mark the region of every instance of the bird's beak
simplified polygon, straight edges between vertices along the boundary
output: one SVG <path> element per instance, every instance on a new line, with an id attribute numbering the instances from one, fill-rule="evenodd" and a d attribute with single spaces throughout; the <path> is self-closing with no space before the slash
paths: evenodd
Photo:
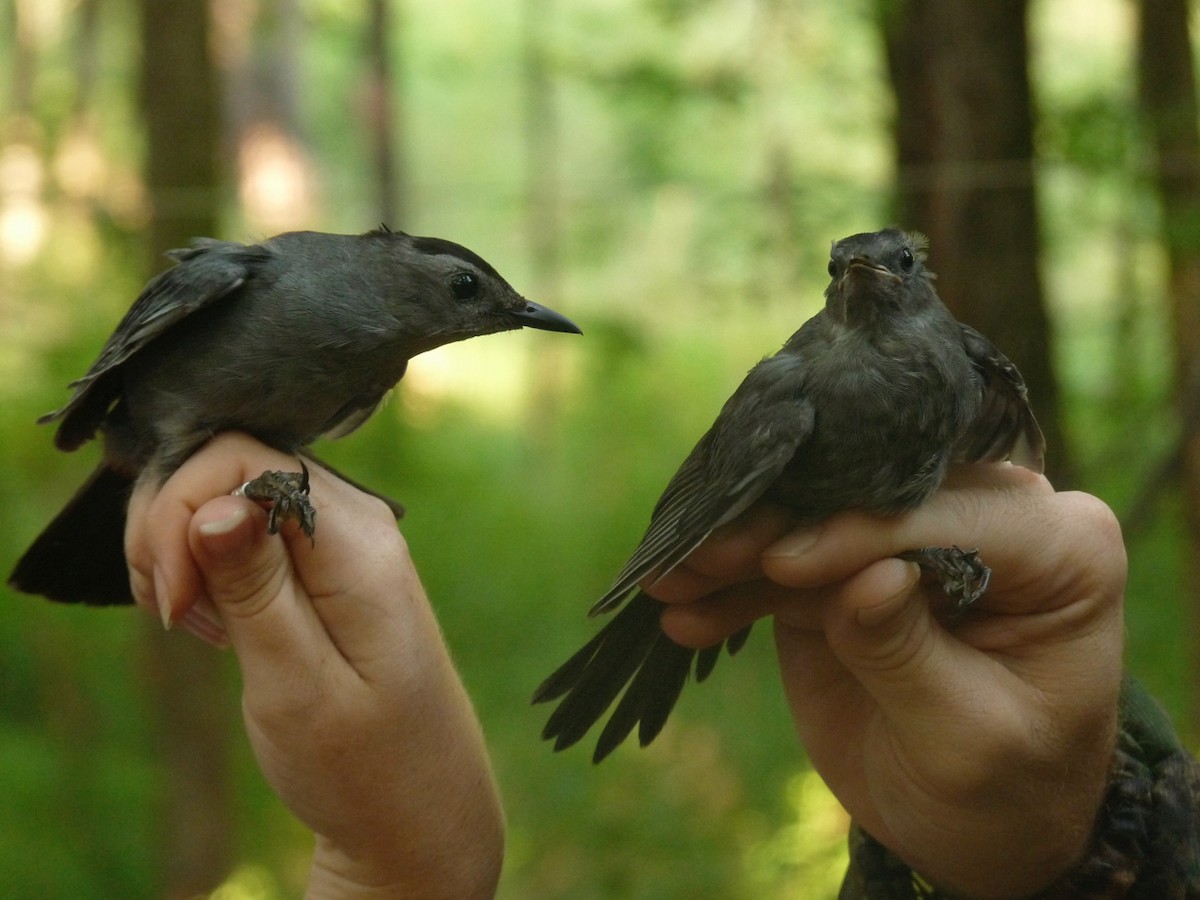
<path id="1" fill-rule="evenodd" d="M 551 309 L 530 301 L 525 301 L 523 307 L 509 314 L 520 326 L 548 331 L 583 334 L 581 329 L 572 321 Z"/>
<path id="2" fill-rule="evenodd" d="M 861 258 L 856 257 L 851 260 L 846 270 L 847 274 L 856 269 L 864 269 L 874 275 L 886 278 L 893 281 L 901 281 L 900 277 L 886 268 L 885 266 L 873 263 Z"/>

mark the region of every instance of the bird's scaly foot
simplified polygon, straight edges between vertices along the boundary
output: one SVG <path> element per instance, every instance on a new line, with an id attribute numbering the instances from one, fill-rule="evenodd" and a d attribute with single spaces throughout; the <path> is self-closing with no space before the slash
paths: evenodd
<path id="1" fill-rule="evenodd" d="M 917 563 L 924 572 L 936 578 L 946 595 L 955 601 L 955 613 L 964 612 L 980 599 L 986 591 L 991 577 L 991 569 L 981 561 L 977 549 L 965 550 L 956 546 L 950 547 L 926 547 L 898 554 L 899 558 Z"/>
<path id="2" fill-rule="evenodd" d="M 306 464 L 301 460 L 301 472 L 264 471 L 261 475 L 238 488 L 234 493 L 264 504 L 268 504 L 268 533 L 273 534 L 278 532 L 280 521 L 290 519 L 296 521 L 304 534 L 312 540 L 314 535 L 316 512 L 309 498 L 309 473 Z"/>

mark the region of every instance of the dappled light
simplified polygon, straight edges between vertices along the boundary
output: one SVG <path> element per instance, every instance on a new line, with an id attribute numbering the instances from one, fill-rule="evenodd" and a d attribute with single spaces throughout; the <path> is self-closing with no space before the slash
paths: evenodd
<path id="1" fill-rule="evenodd" d="M 255 233 L 269 234 L 304 228 L 312 219 L 314 207 L 311 167 L 302 148 L 278 128 L 268 123 L 252 127 L 243 135 L 239 148 L 239 200 L 248 227 Z"/>
<path id="2" fill-rule="evenodd" d="M 484 336 L 419 355 L 379 414 L 351 436 L 316 448 L 323 460 L 407 507 L 400 525 L 486 732 L 507 809 L 509 842 L 501 899 L 834 898 L 845 866 L 847 816 L 807 763 L 783 701 L 769 625 L 757 627 L 739 658 L 688 689 L 662 735 L 645 751 L 628 742 L 599 768 L 578 747 L 557 755 L 539 738 L 546 708 L 528 706 L 535 685 L 598 627 L 586 614 L 642 535 L 656 497 L 747 370 L 822 306 L 830 241 L 892 224 L 920 189 L 1029 190 L 1039 234 L 1027 282 L 988 309 L 1017 334 L 1031 333 L 1028 300 L 1046 314 L 1048 385 L 1027 378 L 1034 408 L 1054 394 L 1063 484 L 1095 493 L 1119 511 L 1146 505 L 1130 543 L 1129 664 L 1178 717 L 1199 706 L 1185 591 L 1184 501 L 1169 466 L 1181 435 L 1168 252 L 1134 81 L 1135 5 L 1121 0 L 1039 0 L 1029 5 L 1032 159 L 906 165 L 896 148 L 897 103 L 875 0 L 528 3 L 388 3 L 392 14 L 387 41 L 370 42 L 368 5 L 312 0 L 252 4 L 213 0 L 208 49 L 220 127 L 201 134 L 185 119 L 160 123 L 183 150 L 211 142 L 213 183 L 152 183 L 140 74 L 144 58 L 134 11 L 156 1 L 18 0 L 0 18 L 0 556 L 6 571 L 101 456 L 98 444 L 64 455 L 35 418 L 62 405 L 148 277 L 164 268 L 156 222 L 201 222 L 214 238 L 252 243 L 289 229 L 358 234 L 379 226 L 454 240 L 479 252 L 522 294 L 577 321 L 583 337 L 524 331 Z M 166 895 L 164 796 L 184 777 L 166 757 L 160 651 L 190 639 L 133 610 L 67 608 L 0 588 L 0 791 L 0 885 L 6 895 L 83 898 Z M 219 721 L 196 754 L 221 762 L 223 799 L 194 807 L 225 839 L 226 867 L 194 891 L 219 900 L 270 900 L 302 894 L 312 841 L 263 784 L 242 730 L 233 658 L 219 657 L 198 722 Z M 988 219 L 972 239 L 979 254 L 1021 243 Z M 391 68 L 369 59 L 383 45 Z"/>
<path id="3" fill-rule="evenodd" d="M 12 143 L 0 151 L 0 259 L 10 265 L 19 267 L 30 264 L 42 250 L 47 237 L 49 214 L 42 201 L 45 172 L 43 161 L 33 147 L 27 144 Z"/>
<path id="4" fill-rule="evenodd" d="M 504 427 L 515 428 L 530 411 L 530 404 L 537 401 L 537 392 L 528 388 L 532 381 L 541 377 L 538 350 L 520 346 L 512 333 L 443 347 L 418 357 L 411 362 L 399 390 L 402 398 L 401 418 L 415 427 L 429 427 L 448 407 L 469 412 L 470 416 Z M 558 372 L 559 388 L 574 402 L 578 397 L 580 350 L 567 350 L 564 364 L 567 370 Z M 526 333 L 520 341 L 540 340 Z"/>

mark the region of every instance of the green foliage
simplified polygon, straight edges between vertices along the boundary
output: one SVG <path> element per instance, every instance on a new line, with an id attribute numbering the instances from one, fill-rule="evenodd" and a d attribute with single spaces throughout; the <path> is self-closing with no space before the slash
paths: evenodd
<path id="1" fill-rule="evenodd" d="M 499 335 L 417 360 L 396 398 L 362 432 L 318 451 L 349 474 L 402 500 L 410 512 L 401 525 L 487 731 L 511 825 L 504 898 L 832 897 L 845 821 L 805 768 L 777 682 L 768 628 L 759 628 L 737 660 L 723 660 L 708 683 L 688 690 L 664 735 L 647 751 L 627 746 L 593 769 L 588 744 L 556 756 L 537 737 L 548 710 L 527 704 L 534 686 L 596 627 L 583 615 L 637 541 L 658 492 L 746 369 L 818 308 L 829 240 L 879 225 L 888 204 L 888 97 L 870 1 L 743 4 L 713 0 L 554 4 L 541 32 L 556 93 L 561 272 L 551 280 L 528 260 L 519 19 L 513 5 L 461 1 L 407 5 L 397 44 L 413 212 L 398 228 L 452 237 L 479 249 L 518 285 L 560 284 L 558 296 L 541 298 L 580 321 L 587 336 Z M 1116 1 L 1035 5 L 1045 259 L 1069 429 L 1082 458 L 1081 485 L 1124 511 L 1174 436 L 1164 405 L 1168 375 L 1154 204 L 1130 164 L 1139 154 Z M 96 450 L 61 456 L 33 419 L 65 400 L 65 383 L 82 372 L 144 278 L 132 70 L 137 50 L 128 10 L 104 4 L 87 117 L 73 118 L 78 22 L 51 2 L 37 34 L 39 67 L 33 117 L 0 134 L 0 152 L 28 145 L 39 160 L 47 240 L 33 259 L 0 258 L 0 559 L 8 566 L 88 472 Z M 0 590 L 0 884 L 15 897 L 151 896 L 163 766 L 156 756 L 142 658 L 145 642 L 170 640 L 135 612 L 64 609 Z M 376 224 L 360 105 L 363 14 L 360 5 L 310 0 L 298 4 L 299 131 L 305 136 L 321 213 L 304 227 L 359 231 Z M 1192 653 L 1186 638 L 1177 503 L 1167 497 L 1149 528 L 1132 539 L 1128 618 L 1131 667 L 1176 714 L 1186 709 Z M 234 748 L 241 866 L 220 897 L 298 895 L 310 840 L 265 789 L 243 742 Z M 105 165 L 101 185 L 80 193 L 56 161 L 81 123 Z M 255 237 L 263 226 L 231 204 L 227 238 Z M 15 37 L 0 29 L 0 80 L 14 72 Z M 0 164 L 0 224 L 17 197 Z"/>

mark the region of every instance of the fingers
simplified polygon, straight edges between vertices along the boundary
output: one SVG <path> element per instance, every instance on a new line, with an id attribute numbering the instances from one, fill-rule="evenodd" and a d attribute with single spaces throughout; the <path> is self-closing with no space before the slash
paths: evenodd
<path id="1" fill-rule="evenodd" d="M 298 467 L 295 459 L 239 434 L 221 434 L 191 458 L 160 489 L 152 482 L 139 484 L 131 500 L 125 544 L 137 603 L 215 644 L 231 641 L 241 657 L 268 670 L 282 660 L 300 658 L 318 661 L 335 652 L 361 676 L 395 677 L 395 659 L 406 656 L 415 671 L 423 662 L 422 640 L 431 636 L 440 645 L 436 626 L 403 539 L 388 508 L 378 499 L 354 488 L 317 466 L 310 466 L 310 498 L 317 513 L 315 538 L 311 541 L 291 520 L 284 523 L 277 537 L 267 533 L 265 512 L 255 502 L 227 493 L 267 469 L 288 471 Z"/>
<path id="2" fill-rule="evenodd" d="M 876 749 L 883 753 L 885 776 L 890 777 L 907 766 L 932 769 L 941 783 L 963 785 L 987 765 L 979 757 L 991 736 L 1022 734 L 1022 706 L 1005 698 L 1018 688 L 1018 680 L 996 659 L 974 651 L 939 624 L 920 586 L 916 564 L 887 558 L 870 565 L 828 591 L 821 606 L 822 629 L 819 634 L 776 616 L 775 637 L 784 688 L 800 733 L 816 767 L 836 782 L 849 771 L 858 771 L 865 763 L 848 764 L 846 752 L 867 729 L 885 729 L 892 738 Z M 835 784 L 844 801 L 859 809 L 872 809 L 873 803 L 868 796 L 856 796 L 866 785 Z"/>
<path id="3" fill-rule="evenodd" d="M 761 579 L 731 585 L 693 603 L 672 604 L 662 613 L 661 628 L 675 643 L 698 649 L 716 644 L 759 619 L 772 616 L 791 629 L 821 633 L 826 626 L 827 606 L 838 601 L 845 588 L 843 583 L 805 589 L 790 588 Z M 892 577 L 895 584 L 877 583 L 878 577 L 854 585 L 852 597 L 860 608 L 855 613 L 865 626 L 890 615 L 897 591 L 908 589 L 920 579 L 917 565 L 887 558 L 885 570 L 903 573 Z"/>
<path id="4" fill-rule="evenodd" d="M 129 504 L 126 537 L 126 553 L 135 600 L 147 610 L 157 612 L 168 626 L 184 615 L 203 594 L 203 582 L 187 542 L 188 527 L 192 517 L 200 507 L 215 497 L 227 494 L 268 468 L 287 469 L 297 466 L 294 458 L 263 446 L 243 435 L 224 434 L 215 438 L 160 486 L 155 474 L 145 474 L 136 485 Z M 250 501 L 238 498 L 237 503 L 248 515 L 261 519 L 265 531 L 265 513 Z"/>
<path id="5" fill-rule="evenodd" d="M 155 478 L 147 477 L 136 485 L 129 505 L 126 551 L 136 601 L 149 611 L 158 611 L 167 625 L 179 619 L 204 595 L 204 582 L 187 539 L 190 522 L 202 506 L 216 498 L 224 498 L 240 485 L 269 469 L 288 471 L 298 468 L 297 458 L 264 446 L 245 435 L 229 433 L 217 436 L 189 460 L 160 487 Z M 364 529 L 378 529 L 401 543 L 394 522 L 381 502 L 356 490 L 317 466 L 310 466 L 311 501 L 318 512 L 318 537 L 310 542 L 291 521 L 281 527 L 282 542 L 295 558 L 298 573 L 307 588 L 317 595 L 337 593 L 362 576 L 359 570 L 345 566 L 346 553 L 357 548 L 356 534 Z M 239 509 L 266 531 L 266 514 L 255 502 L 234 496 L 220 506 L 225 515 Z M 390 552 L 396 548 L 388 546 L 378 553 Z"/>
<path id="6" fill-rule="evenodd" d="M 829 683 L 830 672 L 845 670 L 879 707 L 919 716 L 946 703 L 946 694 L 959 690 L 959 682 L 945 676 L 962 665 L 961 646 L 938 624 L 920 585 L 917 565 L 892 558 L 873 563 L 841 583 L 822 592 L 821 602 L 809 606 L 809 615 L 800 620 L 786 613 L 775 617 L 775 638 L 785 685 L 791 703 L 812 705 L 810 691 L 821 690 Z M 820 617 L 821 644 L 815 643 L 810 620 L 814 613 Z M 828 714 L 839 715 L 838 704 L 828 704 Z M 834 723 L 823 723 L 822 727 L 836 727 Z"/>
<path id="7" fill-rule="evenodd" d="M 688 602 L 725 586 L 761 576 L 760 556 L 764 549 L 786 533 L 793 523 L 793 518 L 781 507 L 760 502 L 736 519 L 717 529 L 683 562 L 659 579 L 643 588 L 650 595 L 666 603 Z"/>
<path id="8" fill-rule="evenodd" d="M 946 631 L 939 626 L 919 586 L 919 573 L 917 565 L 892 558 L 874 563 L 833 589 L 822 608 L 823 630 L 830 649 L 845 667 L 856 674 L 860 683 L 882 704 L 924 702 L 930 689 L 942 690 L 945 660 L 940 658 L 952 644 Z M 777 642 L 785 642 L 797 626 L 785 616 L 777 619 Z"/>
<path id="9" fill-rule="evenodd" d="M 297 644 L 307 644 L 305 657 L 319 653 L 319 642 L 312 639 L 314 614 L 310 603 L 300 601 L 292 570 L 292 563 L 284 543 L 268 534 L 257 506 L 243 498 L 223 495 L 204 504 L 188 522 L 187 543 L 201 579 L 203 599 L 186 612 L 181 622 L 195 632 L 195 616 L 211 609 L 221 629 L 242 659 L 247 684 L 256 680 L 256 668 L 266 672 L 277 671 L 280 661 L 295 657 Z"/>
<path id="10" fill-rule="evenodd" d="M 824 593 L 818 589 L 806 591 L 787 588 L 762 579 L 731 585 L 692 603 L 673 603 L 664 610 L 660 622 L 662 630 L 674 642 L 683 646 L 700 649 L 714 645 L 761 618 L 773 615 L 786 615 L 794 625 L 816 629 L 820 627 L 820 602 Z"/>
<path id="11" fill-rule="evenodd" d="M 1083 493 L 1055 493 L 1044 477 L 1006 463 L 953 469 L 944 487 L 918 509 L 900 516 L 885 517 L 854 511 L 788 532 L 788 516 L 779 508 L 758 507 L 713 534 L 685 563 L 647 590 L 671 605 L 663 619 L 664 630 L 679 643 L 700 648 L 719 641 L 755 619 L 770 615 L 786 614 L 805 627 L 816 627 L 817 614 L 806 608 L 828 597 L 828 589 L 876 562 L 922 546 L 976 546 L 993 572 L 991 587 L 983 602 L 992 610 L 1030 611 L 1029 603 L 1067 604 L 1092 587 L 1109 603 L 1119 603 L 1119 594 L 1110 588 L 1123 583 L 1125 560 L 1123 544 L 1114 515 L 1103 503 Z"/>
<path id="12" fill-rule="evenodd" d="M 1012 465 L 972 467 L 983 471 L 959 476 L 955 487 L 941 490 L 915 511 L 889 519 L 856 512 L 843 513 L 814 528 L 796 530 L 763 551 L 763 572 L 774 582 L 793 587 L 811 587 L 843 580 L 876 560 L 918 547 L 955 545 L 979 549 L 981 558 L 994 572 L 985 602 L 994 609 L 1038 583 L 1038 600 L 1050 603 L 1078 592 L 1080 575 L 1100 585 L 1123 581 L 1124 549 L 1114 515 L 1103 503 L 1084 493 L 1055 493 L 1044 479 Z"/>
<path id="13" fill-rule="evenodd" d="M 1008 463 L 952 467 L 941 490 L 917 510 L 902 516 L 885 517 L 863 512 L 847 512 L 816 525 L 795 528 L 793 519 L 782 506 L 758 504 L 734 521 L 717 530 L 681 564 L 644 590 L 668 604 L 690 602 L 733 584 L 759 578 L 766 572 L 772 579 L 789 586 L 808 587 L 843 579 L 874 560 L 920 546 L 935 545 L 978 546 L 976 537 L 993 521 L 1002 522 L 1021 497 L 1047 497 L 1055 495 L 1046 478 Z M 1008 496 L 1014 500 L 1002 509 L 992 501 Z M 771 570 L 769 557 L 780 560 L 776 568 Z M 842 546 L 850 534 L 857 537 L 847 547 Z M 804 568 L 796 568 L 796 559 L 805 559 Z"/>

